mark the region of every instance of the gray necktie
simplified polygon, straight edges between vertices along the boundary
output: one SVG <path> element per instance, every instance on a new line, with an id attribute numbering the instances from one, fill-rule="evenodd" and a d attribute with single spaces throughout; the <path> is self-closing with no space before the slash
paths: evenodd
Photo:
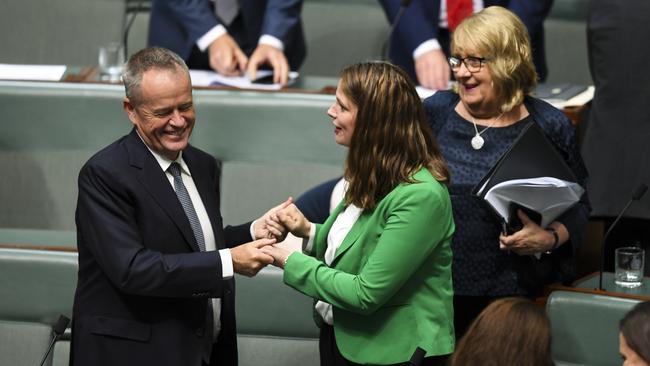
<path id="1" fill-rule="evenodd" d="M 198 245 L 201 251 L 205 251 L 205 242 L 199 219 L 194 208 L 188 192 L 182 180 L 180 165 L 176 162 L 174 162 L 169 166 L 168 170 L 174 178 L 174 185 L 177 196 L 189 221 Z"/>
<path id="2" fill-rule="evenodd" d="M 239 12 L 239 4 L 238 0 L 215 0 L 215 12 L 216 14 L 226 26 L 230 25 L 236 17 Z"/>

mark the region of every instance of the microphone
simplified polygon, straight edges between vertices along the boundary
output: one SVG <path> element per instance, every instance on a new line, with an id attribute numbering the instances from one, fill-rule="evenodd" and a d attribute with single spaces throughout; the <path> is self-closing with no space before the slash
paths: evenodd
<path id="1" fill-rule="evenodd" d="M 597 290 L 604 291 L 602 283 L 603 277 L 603 273 L 605 265 L 605 250 L 608 236 L 627 210 L 632 203 L 641 199 L 646 192 L 648 188 L 646 184 L 640 183 L 637 187 L 632 196 L 618 215 L 611 225 L 610 225 L 603 238 L 601 248 L 601 258 L 599 278 L 599 286 Z"/>
<path id="2" fill-rule="evenodd" d="M 70 319 L 61 314 L 57 322 L 53 327 L 53 338 L 39 366 L 43 366 L 46 360 L 51 352 L 53 347 L 55 343 L 59 338 L 65 331 L 70 320 Z"/>
<path id="3" fill-rule="evenodd" d="M 131 27 L 134 22 L 136 15 L 142 10 L 143 0 L 139 0 L 136 5 L 131 16 L 125 25 L 123 32 L 123 36 L 122 41 L 124 53 L 124 61 L 128 60 L 128 37 Z"/>
<path id="4" fill-rule="evenodd" d="M 387 61 L 389 55 L 391 39 L 393 35 L 394 31 L 400 20 L 404 12 L 411 2 L 411 0 L 400 0 L 400 6 L 396 15 L 392 23 L 389 31 L 388 36 L 382 47 L 382 56 L 384 61 Z"/>
<path id="5" fill-rule="evenodd" d="M 408 365 L 419 366 L 424 358 L 426 351 L 420 347 L 416 347 L 416 349 L 413 354 L 410 360 Z"/>

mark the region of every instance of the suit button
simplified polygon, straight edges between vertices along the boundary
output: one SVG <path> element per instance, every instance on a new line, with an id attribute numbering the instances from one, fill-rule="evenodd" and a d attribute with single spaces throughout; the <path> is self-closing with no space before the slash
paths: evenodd
<path id="1" fill-rule="evenodd" d="M 197 328 L 195 332 L 196 336 L 199 337 L 203 337 L 204 333 L 204 328 Z"/>
<path id="2" fill-rule="evenodd" d="M 232 292 L 232 291 L 228 289 L 224 291 L 226 295 L 230 295 Z"/>

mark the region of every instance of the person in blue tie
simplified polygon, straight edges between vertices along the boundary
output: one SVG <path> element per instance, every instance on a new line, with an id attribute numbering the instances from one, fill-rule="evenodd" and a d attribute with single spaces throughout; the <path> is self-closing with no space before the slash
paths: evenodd
<path id="1" fill-rule="evenodd" d="M 427 88 L 439 90 L 446 89 L 450 78 L 450 71 L 447 61 L 449 54 L 450 35 L 463 18 L 485 7 L 496 5 L 508 8 L 521 18 L 527 29 L 532 43 L 533 59 L 540 81 L 545 81 L 547 73 L 544 45 L 544 32 L 543 23 L 552 6 L 553 0 L 411 0 L 394 30 L 390 44 L 389 60 L 405 69 L 415 82 Z M 394 22 L 403 0 L 379 0 L 390 23 Z"/>
<path id="2" fill-rule="evenodd" d="M 133 55 L 128 62 L 123 77 L 126 93 L 122 104 L 133 127 L 130 133 L 95 154 L 80 170 L 78 184 L 79 190 L 76 214 L 79 260 L 78 282 L 73 307 L 71 365 L 122 366 L 150 365 L 167 366 L 237 365 L 237 349 L 234 307 L 234 273 L 252 276 L 274 259 L 260 250 L 284 237 L 282 229 L 266 225 L 265 220 L 273 210 L 252 223 L 224 228 L 219 208 L 219 166 L 213 157 L 189 144 L 189 139 L 196 122 L 189 73 L 182 59 L 171 51 L 160 48 L 146 48 Z M 274 209 L 289 206 L 290 200 Z"/>
<path id="3" fill-rule="evenodd" d="M 299 69 L 306 55 L 306 48 L 300 16 L 303 0 L 152 0 L 148 44 L 152 46 L 166 47 L 180 55 L 191 69 L 212 69 L 224 75 L 233 76 L 247 73 L 251 79 L 255 79 L 257 70 L 262 66 L 272 68 L 275 83 L 287 84 L 289 71 Z"/>

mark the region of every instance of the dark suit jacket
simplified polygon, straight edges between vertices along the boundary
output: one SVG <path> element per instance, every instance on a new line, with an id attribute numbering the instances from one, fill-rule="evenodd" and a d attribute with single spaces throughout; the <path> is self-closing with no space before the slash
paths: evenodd
<path id="1" fill-rule="evenodd" d="M 582 153 L 590 175 L 588 190 L 594 207 L 593 216 L 615 217 L 640 183 L 650 184 L 650 145 L 648 141 L 650 134 L 650 116 L 648 110 L 650 74 L 646 72 L 650 51 L 647 46 L 636 46 L 646 43 L 650 33 L 648 22 L 650 15 L 650 1 L 629 3 L 613 0 L 594 0 L 590 2 L 587 34 L 590 71 L 596 88 L 582 147 Z M 625 217 L 650 220 L 650 194 L 646 194 L 641 200 L 631 205 Z M 620 226 L 612 232 L 611 240 L 618 231 L 626 231 Z M 645 240 L 650 240 L 650 234 L 645 234 Z M 631 238 L 626 244 L 635 243 Z"/>
<path id="2" fill-rule="evenodd" d="M 166 176 L 151 153 L 134 131 L 94 155 L 82 168 L 79 177 L 79 192 L 76 216 L 79 257 L 78 283 L 74 302 L 71 365 L 201 365 L 202 355 L 213 346 L 206 332 L 208 299 L 215 296 L 222 299 L 220 335 L 211 364 L 237 365 L 236 330 L 234 311 L 234 279 L 223 280 L 219 251 L 199 252 L 190 224 Z M 223 230 L 219 206 L 219 166 L 213 157 L 190 146 L 183 153 L 212 224 L 218 250 L 251 240 L 247 225 Z"/>
<path id="3" fill-rule="evenodd" d="M 240 0 L 240 15 L 226 28 L 246 55 L 250 56 L 256 47 L 260 36 L 264 34 L 272 35 L 284 43 L 284 52 L 288 60 L 291 70 L 298 70 L 305 57 L 306 49 L 303 31 L 300 16 L 302 5 L 302 0 Z M 177 53 L 187 61 L 197 40 L 215 26 L 221 23 L 214 13 L 213 5 L 210 0 L 153 0 L 150 19 L 148 44 L 152 46 L 159 46 L 167 48 Z"/>
<path id="4" fill-rule="evenodd" d="M 391 61 L 405 69 L 416 82 L 414 64 L 412 55 L 414 50 L 424 41 L 434 38 L 438 39 L 447 55 L 449 55 L 449 32 L 440 32 L 439 26 L 440 4 L 439 0 L 413 0 L 409 6 L 404 12 L 401 19 L 397 25 L 391 39 L 391 45 L 389 57 Z M 541 81 L 546 80 L 547 70 L 544 48 L 544 35 L 543 22 L 550 10 L 553 0 L 484 0 L 484 7 L 496 5 L 505 7 L 517 14 L 526 26 L 530 35 L 533 51 L 533 59 Z M 401 0 L 380 0 L 388 19 L 392 24 L 400 6 Z"/>

